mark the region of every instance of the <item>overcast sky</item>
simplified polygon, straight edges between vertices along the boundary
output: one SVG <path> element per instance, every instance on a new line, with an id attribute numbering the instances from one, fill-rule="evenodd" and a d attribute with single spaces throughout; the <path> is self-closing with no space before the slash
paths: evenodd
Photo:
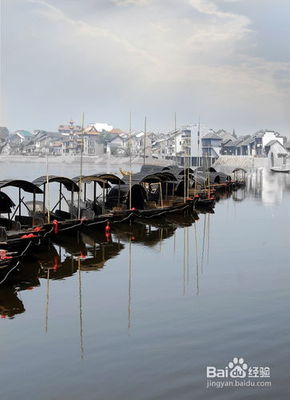
<path id="1" fill-rule="evenodd" d="M 290 0 L 2 0 L 2 16 L 7 28 L 2 24 L 2 76 L 5 82 L 2 92 L 5 101 L 1 111 L 1 119 L 12 129 L 45 129 L 56 130 L 59 124 L 73 118 L 78 123 L 84 110 L 86 122 L 107 122 L 117 127 L 128 129 L 130 109 L 133 128 L 142 128 L 145 114 L 150 129 L 169 129 L 174 127 L 174 114 L 176 110 L 178 125 L 196 122 L 200 116 L 201 122 L 212 128 L 236 129 L 237 134 L 251 133 L 260 128 L 276 129 L 290 136 Z"/>

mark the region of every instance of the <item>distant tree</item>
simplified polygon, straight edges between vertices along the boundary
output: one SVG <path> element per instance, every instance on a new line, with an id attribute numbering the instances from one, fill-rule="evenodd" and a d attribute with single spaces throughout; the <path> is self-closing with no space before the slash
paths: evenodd
<path id="1" fill-rule="evenodd" d="M 233 134 L 232 134 L 236 139 L 237 137 L 237 136 L 235 132 L 235 129 L 233 129 Z"/>

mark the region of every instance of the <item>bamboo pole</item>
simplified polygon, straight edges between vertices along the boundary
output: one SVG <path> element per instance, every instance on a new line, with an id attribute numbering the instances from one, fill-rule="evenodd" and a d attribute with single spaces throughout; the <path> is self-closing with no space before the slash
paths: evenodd
<path id="1" fill-rule="evenodd" d="M 18 193 L 19 210 L 19 216 L 20 218 L 22 213 L 21 210 L 22 199 L 21 196 L 21 188 L 19 188 Z"/>
<path id="2" fill-rule="evenodd" d="M 62 207 L 62 185 L 60 182 L 59 187 L 59 208 L 61 211 Z"/>
<path id="3" fill-rule="evenodd" d="M 43 210 L 43 214 L 45 218 L 46 201 L 46 183 L 44 183 L 43 194 L 43 208 L 42 206 Z"/>
<path id="4" fill-rule="evenodd" d="M 34 189 L 33 194 L 33 216 L 32 225 L 33 227 L 35 223 L 35 219 L 36 203 L 36 194 Z"/>
<path id="5" fill-rule="evenodd" d="M 160 188 L 160 205 L 162 209 L 163 207 L 163 195 L 162 186 L 162 182 L 159 182 Z"/>
<path id="6" fill-rule="evenodd" d="M 196 223 L 194 223 L 195 237 L 195 242 L 196 260 L 196 293 L 198 296 L 199 292 L 199 267 L 198 250 L 197 232 L 196 225 Z"/>
<path id="7" fill-rule="evenodd" d="M 175 111 L 174 120 L 174 124 L 175 128 L 174 126 L 175 142 L 175 164 L 178 165 L 177 158 L 177 116 Z"/>
<path id="8" fill-rule="evenodd" d="M 147 131 L 147 118 L 145 115 L 144 128 L 144 166 L 146 163 L 146 147 Z"/>
<path id="9" fill-rule="evenodd" d="M 105 210 L 105 180 L 103 183 L 103 194 L 102 209 L 102 214 L 104 214 Z"/>
<path id="10" fill-rule="evenodd" d="M 200 166 L 201 163 L 199 162 L 201 161 L 200 156 L 200 118 L 199 116 L 198 129 L 197 135 L 198 139 L 198 155 L 197 166 Z"/>
<path id="11" fill-rule="evenodd" d="M 188 199 L 189 195 L 189 175 L 190 161 L 189 159 L 190 155 L 189 148 L 186 149 L 188 150 L 187 153 L 188 153 L 187 156 L 187 196 L 186 196 Z"/>
<path id="12" fill-rule="evenodd" d="M 79 189 L 78 196 L 78 219 L 80 219 L 81 215 L 81 205 L 82 187 L 83 169 L 83 155 L 84 139 L 83 141 L 84 135 L 84 124 L 85 116 L 83 111 L 82 116 L 81 130 L 82 134 L 81 147 L 80 167 Z"/>
<path id="13" fill-rule="evenodd" d="M 46 172 L 46 196 L 47 202 L 48 220 L 49 225 L 50 223 L 50 195 L 49 180 L 48 159 L 48 152 L 47 155 Z"/>
<path id="14" fill-rule="evenodd" d="M 71 195 L 71 207 L 70 214 L 72 220 L 73 218 L 73 214 L 74 198 L 74 191 L 72 188 Z"/>
<path id="15" fill-rule="evenodd" d="M 130 111 L 129 120 L 129 156 L 130 166 L 129 185 L 129 207 L 130 211 L 132 207 L 132 195 L 131 191 L 132 185 L 132 148 L 132 116 Z"/>

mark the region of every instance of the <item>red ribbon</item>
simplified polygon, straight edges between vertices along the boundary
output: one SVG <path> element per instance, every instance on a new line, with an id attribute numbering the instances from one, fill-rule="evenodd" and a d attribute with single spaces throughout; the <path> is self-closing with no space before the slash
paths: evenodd
<path id="1" fill-rule="evenodd" d="M 31 234 L 27 234 L 22 236 L 19 238 L 23 238 L 24 239 L 37 237 L 37 235 Z"/>

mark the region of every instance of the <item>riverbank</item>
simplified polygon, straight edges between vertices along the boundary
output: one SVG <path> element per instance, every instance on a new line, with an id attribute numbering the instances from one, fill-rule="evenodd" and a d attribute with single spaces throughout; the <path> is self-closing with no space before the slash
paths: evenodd
<path id="1" fill-rule="evenodd" d="M 228 156 L 222 155 L 215 161 L 214 166 L 217 170 L 231 169 L 238 168 L 243 168 L 247 170 L 252 170 L 260 168 L 270 169 L 270 160 L 266 157 L 240 156 Z M 129 157 L 117 157 L 105 154 L 100 156 L 83 156 L 83 165 L 102 165 L 109 166 L 107 165 L 122 167 L 130 165 L 130 161 Z M 46 164 L 48 158 L 44 157 L 40 157 L 20 155 L 0 155 L 0 163 L 12 163 L 10 162 L 21 163 Z M 81 160 L 81 156 L 49 156 L 48 160 L 50 165 L 52 164 L 79 165 Z M 167 166 L 171 163 L 170 160 L 160 159 L 150 157 L 146 159 L 146 164 L 161 166 Z M 132 165 L 143 165 L 144 161 L 143 157 L 132 157 Z M 278 160 L 275 160 L 275 165 L 279 165 Z M 283 164 L 281 160 L 279 164 Z"/>
<path id="2" fill-rule="evenodd" d="M 111 165 L 128 166 L 130 163 L 130 157 L 115 157 L 111 155 L 103 155 L 101 156 L 83 156 L 83 164 L 98 165 L 110 164 Z M 0 163 L 9 163 L 13 162 L 20 163 L 33 163 L 37 164 L 42 163 L 47 163 L 47 157 L 40 157 L 20 155 L 0 155 Z M 49 164 L 80 164 L 81 160 L 81 156 L 49 156 L 48 158 Z M 170 164 L 170 161 L 161 159 L 150 158 L 146 158 L 146 164 L 151 164 L 163 166 L 166 166 Z M 137 165 L 135 164 L 141 165 L 144 163 L 144 159 L 141 157 L 132 157 L 132 164 Z"/>
<path id="3" fill-rule="evenodd" d="M 270 160 L 266 157 L 241 156 L 227 156 L 223 155 L 218 158 L 214 164 L 214 167 L 218 170 L 226 168 L 243 168 L 247 170 L 252 170 L 260 168 L 270 168 Z"/>

